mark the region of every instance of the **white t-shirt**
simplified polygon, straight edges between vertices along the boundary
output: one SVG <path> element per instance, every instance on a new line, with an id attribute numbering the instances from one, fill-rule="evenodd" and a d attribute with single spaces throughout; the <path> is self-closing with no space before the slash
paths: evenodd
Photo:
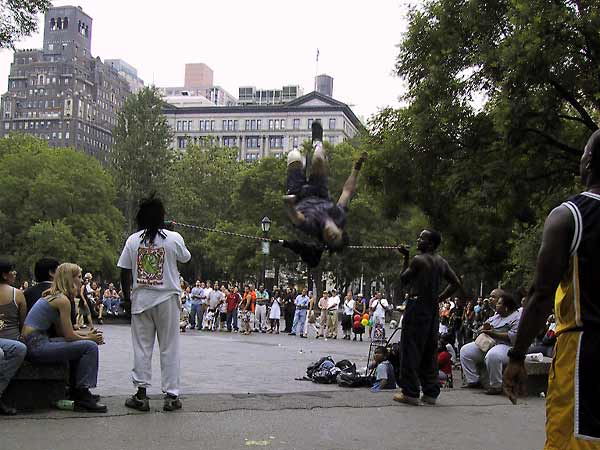
<path id="1" fill-rule="evenodd" d="M 213 289 L 209 294 L 208 296 L 209 306 L 210 309 L 215 309 L 217 306 L 223 295 L 221 291 Z"/>
<path id="2" fill-rule="evenodd" d="M 328 303 L 328 309 L 331 311 L 336 310 L 339 306 L 340 302 L 340 298 L 339 295 L 335 295 L 335 296 L 329 298 Z"/>
<path id="3" fill-rule="evenodd" d="M 376 316 L 381 317 L 385 317 L 385 312 L 389 305 L 386 299 L 375 299 L 372 303 L 371 307 L 373 308 L 373 315 Z"/>
<path id="4" fill-rule="evenodd" d="M 343 307 L 344 309 L 344 315 L 352 315 L 355 302 L 353 299 L 349 299 L 351 300 L 345 300 L 344 303 Z"/>
<path id="5" fill-rule="evenodd" d="M 131 298 L 132 302 L 132 314 L 138 314 L 174 297 L 178 302 L 181 294 L 180 277 L 177 267 L 177 262 L 184 263 L 190 261 L 191 255 L 185 245 L 183 238 L 179 233 L 166 230 L 160 230 L 167 237 L 163 238 L 159 233 L 155 238 L 154 243 L 150 248 L 146 242 L 142 243 L 141 238 L 143 231 L 136 232 L 127 239 L 117 265 L 120 268 L 132 270 L 133 282 Z"/>

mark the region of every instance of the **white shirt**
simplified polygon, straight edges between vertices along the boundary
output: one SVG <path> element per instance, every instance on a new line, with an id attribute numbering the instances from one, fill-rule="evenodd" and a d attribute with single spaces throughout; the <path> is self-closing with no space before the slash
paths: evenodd
<path id="1" fill-rule="evenodd" d="M 373 308 L 373 315 L 379 317 L 385 317 L 385 312 L 389 305 L 386 299 L 375 299 L 372 303 L 371 307 Z"/>
<path id="2" fill-rule="evenodd" d="M 343 306 L 345 315 L 352 315 L 355 302 L 353 299 L 349 299 L 351 300 L 345 300 Z"/>
<path id="3" fill-rule="evenodd" d="M 332 311 L 337 309 L 338 308 L 340 303 L 340 299 L 339 295 L 335 295 L 335 296 L 329 298 L 328 303 L 328 310 Z"/>
<path id="4" fill-rule="evenodd" d="M 213 289 L 209 294 L 208 297 L 209 304 L 209 308 L 214 309 L 216 308 L 223 295 L 221 291 Z"/>
<path id="5" fill-rule="evenodd" d="M 183 238 L 179 233 L 166 230 L 161 230 L 166 237 L 164 238 L 159 234 L 155 237 L 153 246 L 148 247 L 147 242 L 141 243 L 141 237 L 143 231 L 136 232 L 127 239 L 117 265 L 120 268 L 132 270 L 133 283 L 131 296 L 132 304 L 132 314 L 138 314 L 174 297 L 178 302 L 181 294 L 180 278 L 176 262 L 186 263 L 191 259 L 191 255 L 185 245 Z"/>

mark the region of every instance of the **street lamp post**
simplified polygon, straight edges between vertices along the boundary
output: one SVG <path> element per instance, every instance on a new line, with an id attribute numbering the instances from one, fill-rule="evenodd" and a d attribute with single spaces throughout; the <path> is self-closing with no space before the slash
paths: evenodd
<path id="1" fill-rule="evenodd" d="M 262 274 L 262 283 L 266 288 L 266 259 L 269 253 L 269 241 L 263 241 L 262 244 L 263 261 Z M 266 215 L 261 221 L 261 228 L 263 232 L 264 237 L 267 238 L 269 233 L 271 224 L 271 220 Z"/>

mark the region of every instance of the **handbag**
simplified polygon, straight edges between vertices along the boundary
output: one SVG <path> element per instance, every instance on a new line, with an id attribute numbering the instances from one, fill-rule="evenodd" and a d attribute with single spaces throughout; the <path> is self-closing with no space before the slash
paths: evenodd
<path id="1" fill-rule="evenodd" d="M 491 337 L 484 333 L 480 333 L 474 341 L 477 346 L 483 353 L 487 353 L 492 347 L 496 345 L 496 341 Z"/>

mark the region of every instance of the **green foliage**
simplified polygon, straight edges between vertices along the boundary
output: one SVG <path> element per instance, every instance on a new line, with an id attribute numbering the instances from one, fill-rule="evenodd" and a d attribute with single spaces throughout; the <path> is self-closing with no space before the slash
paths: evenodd
<path id="1" fill-rule="evenodd" d="M 0 253 L 16 256 L 20 273 L 31 274 L 34 261 L 43 256 L 51 256 L 63 261 L 73 261 L 90 271 L 109 277 L 115 276 L 116 257 L 122 243 L 123 217 L 114 205 L 116 193 L 111 179 L 95 159 L 71 149 L 50 149 L 43 140 L 16 135 L 0 142 L 0 228 L 4 234 L 0 247 Z"/>
<path id="2" fill-rule="evenodd" d="M 401 44 L 396 66 L 397 72 L 408 84 L 407 106 L 399 110 L 385 110 L 371 120 L 372 140 L 377 148 L 373 164 L 372 183 L 386 190 L 392 203 L 385 206 L 387 214 L 396 215 L 394 198 L 416 203 L 445 236 L 443 251 L 465 278 L 467 286 L 473 288 L 483 279 L 488 286 L 502 279 L 515 283 L 529 284 L 534 260 L 531 249 L 545 216 L 573 186 L 581 150 L 591 132 L 597 129 L 600 84 L 599 67 L 595 55 L 600 54 L 600 11 L 598 2 L 581 3 L 568 1 L 524 0 L 490 2 L 482 1 L 432 0 L 410 11 L 408 30 Z"/>
<path id="3" fill-rule="evenodd" d="M 142 198 L 146 197 L 152 192 L 163 192 L 166 186 L 165 181 L 172 158 L 172 152 L 169 148 L 172 138 L 172 133 L 165 117 L 162 113 L 164 102 L 158 90 L 153 86 L 143 88 L 138 92 L 127 97 L 123 109 L 119 112 L 117 124 L 113 132 L 115 139 L 115 144 L 111 153 L 111 168 L 119 197 L 119 206 L 125 215 L 128 230 L 132 232 L 135 212 L 137 205 Z"/>
<path id="4" fill-rule="evenodd" d="M 45 12 L 52 6 L 50 0 L 0 0 L 0 48 L 14 48 L 15 43 L 21 39 L 32 34 L 38 29 L 37 20 L 37 15 Z"/>

